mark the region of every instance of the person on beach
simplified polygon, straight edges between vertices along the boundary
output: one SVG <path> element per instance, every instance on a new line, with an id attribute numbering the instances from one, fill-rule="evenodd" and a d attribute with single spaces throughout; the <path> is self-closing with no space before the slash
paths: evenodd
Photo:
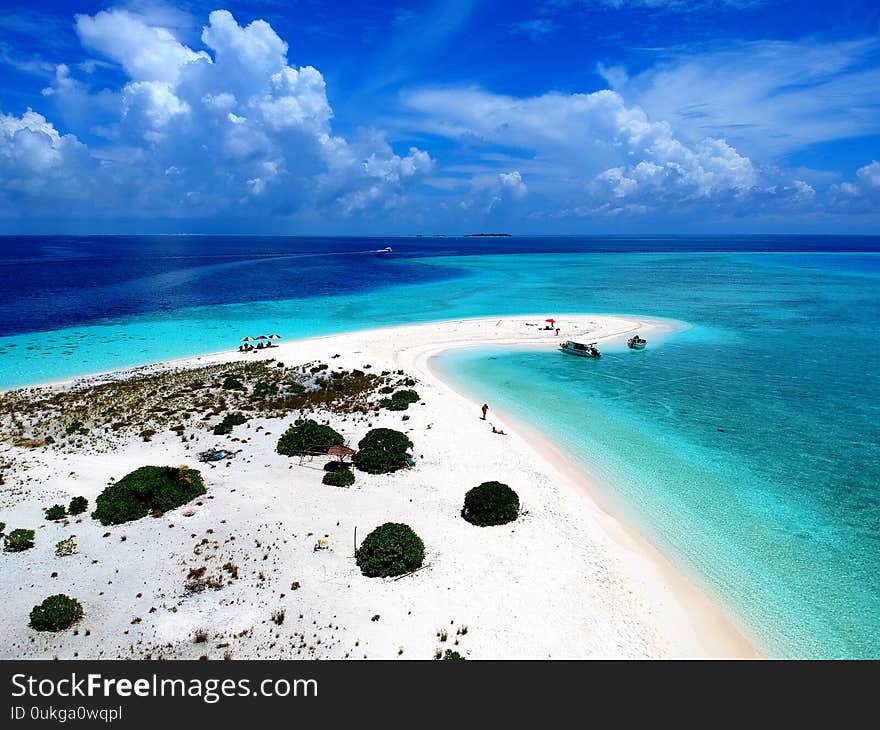
<path id="1" fill-rule="evenodd" d="M 503 435 L 507 435 L 506 434 L 503 430 L 497 429 L 493 425 L 492 430 L 493 434 Z"/>
<path id="2" fill-rule="evenodd" d="M 481 408 L 482 414 L 482 420 L 486 420 L 486 418 L 487 412 L 489 408 L 487 404 L 485 403 L 484 403 Z"/>
<path id="3" fill-rule="evenodd" d="M 556 328 L 555 332 L 556 336 L 559 336 L 560 328 Z"/>

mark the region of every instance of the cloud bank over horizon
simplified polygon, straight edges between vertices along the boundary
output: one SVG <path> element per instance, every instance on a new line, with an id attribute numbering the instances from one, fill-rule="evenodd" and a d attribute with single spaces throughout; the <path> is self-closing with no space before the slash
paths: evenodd
<path id="1" fill-rule="evenodd" d="M 420 232 L 424 226 L 479 229 L 489 226 L 552 232 L 663 221 L 762 221 L 780 225 L 793 219 L 832 223 L 837 220 L 875 219 L 880 195 L 880 163 L 867 157 L 851 176 L 821 174 L 804 166 L 779 164 L 780 156 L 803 144 L 822 140 L 822 122 L 841 138 L 880 130 L 864 88 L 880 71 L 858 66 L 874 53 L 878 43 L 810 44 L 811 54 L 795 69 L 792 49 L 764 43 L 758 50 L 764 74 L 735 73 L 720 51 L 707 51 L 708 65 L 695 58 L 670 58 L 633 76 L 622 66 L 598 66 L 609 88 L 524 95 L 495 93 L 478 84 L 411 83 L 393 96 L 393 104 L 339 133 L 325 77 L 315 66 L 291 64 L 288 45 L 268 21 L 257 19 L 243 25 L 224 8 L 210 12 L 195 42 L 159 16 L 129 8 L 112 8 L 73 18 L 75 34 L 87 61 L 55 63 L 40 95 L 54 115 L 35 105 L 17 113 L 0 108 L 0 225 L 7 230 L 52 228 L 52 221 L 125 221 L 130 228 L 184 220 L 189 228 L 254 225 L 279 232 Z M 821 114 L 815 104 L 846 93 L 862 103 L 860 115 Z M 789 119 L 786 135 L 753 144 L 742 130 L 749 118 L 764 132 L 783 115 Z M 797 95 L 798 82 L 822 93 Z M 785 84 L 789 97 L 780 99 L 771 92 Z M 91 76 L 96 68 L 107 69 L 100 84 Z M 723 81 L 726 93 L 712 95 L 709 91 Z"/>

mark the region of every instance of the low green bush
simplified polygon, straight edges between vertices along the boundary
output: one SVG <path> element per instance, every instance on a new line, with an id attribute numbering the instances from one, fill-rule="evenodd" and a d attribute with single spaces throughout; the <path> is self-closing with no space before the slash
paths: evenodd
<path id="1" fill-rule="evenodd" d="M 462 661 L 466 659 L 457 651 L 450 649 L 446 649 L 444 654 L 441 660 L 447 660 Z"/>
<path id="2" fill-rule="evenodd" d="M 5 535 L 5 541 L 4 546 L 6 551 L 11 552 L 17 552 L 32 548 L 34 545 L 34 540 L 35 534 L 34 530 L 22 529 L 16 529 Z"/>
<path id="3" fill-rule="evenodd" d="M 389 410 L 398 411 L 407 410 L 410 404 L 420 401 L 420 397 L 416 391 L 412 390 L 400 390 L 393 393 L 390 398 L 385 398 L 380 400 L 380 406 Z"/>
<path id="4" fill-rule="evenodd" d="M 469 522 L 478 526 L 488 526 L 505 524 L 516 519 L 518 515 L 520 505 L 518 496 L 515 491 L 505 484 L 495 481 L 488 481 L 466 492 L 462 517 Z"/>
<path id="5" fill-rule="evenodd" d="M 287 456 L 301 456 L 315 449 L 324 451 L 332 445 L 344 445 L 344 437 L 329 426 L 320 424 L 310 419 L 298 419 L 284 433 L 280 438 L 276 447 L 277 453 Z"/>
<path id="6" fill-rule="evenodd" d="M 64 518 L 67 514 L 64 505 L 56 504 L 45 510 L 45 519 L 53 521 Z"/>
<path id="7" fill-rule="evenodd" d="M 348 487 L 355 483 L 355 477 L 351 470 L 347 469 L 338 469 L 334 471 L 325 473 L 323 477 L 323 484 L 332 486 L 343 487 Z"/>
<path id="8" fill-rule="evenodd" d="M 47 597 L 41 604 L 34 606 L 30 614 L 30 626 L 36 630 L 43 631 L 59 631 L 67 628 L 83 617 L 83 607 L 79 601 L 63 594 L 57 594 Z"/>
<path id="9" fill-rule="evenodd" d="M 233 376 L 229 376 L 224 379 L 222 384 L 222 388 L 226 390 L 244 390 L 245 388 L 244 384 L 239 380 Z"/>
<path id="10" fill-rule="evenodd" d="M 68 507 L 68 511 L 70 515 L 76 515 L 84 513 L 88 507 L 88 500 L 82 496 L 77 496 L 71 500 Z"/>
<path id="11" fill-rule="evenodd" d="M 408 525 L 388 522 L 378 527 L 368 534 L 356 552 L 356 561 L 363 574 L 368 577 L 388 577 L 402 575 L 420 568 L 424 559 L 424 543 Z"/>
<path id="12" fill-rule="evenodd" d="M 369 431 L 363 439 L 359 442 L 358 451 L 353 458 L 353 462 L 359 470 L 374 474 L 387 473 L 395 471 L 407 465 L 407 452 L 413 445 L 409 438 L 403 433 L 388 428 L 379 428 Z"/>
<path id="13" fill-rule="evenodd" d="M 104 525 L 118 524 L 142 518 L 152 512 L 165 512 L 187 503 L 206 492 L 201 475 L 197 470 L 181 467 L 144 466 L 128 474 L 116 483 L 106 487 L 96 500 L 96 509 L 91 515 Z"/>
<path id="14" fill-rule="evenodd" d="M 273 383 L 261 382 L 256 383 L 249 399 L 255 401 L 264 399 L 268 396 L 277 394 L 278 390 L 278 386 Z"/>
<path id="15" fill-rule="evenodd" d="M 226 415 L 220 423 L 214 426 L 213 431 L 214 435 L 226 435 L 231 433 L 234 427 L 246 423 L 247 419 L 245 416 L 239 413 L 231 413 Z"/>
<path id="16" fill-rule="evenodd" d="M 77 547 L 74 535 L 56 543 L 56 548 L 55 552 L 57 556 L 62 557 L 71 555 L 76 553 Z"/>
<path id="17" fill-rule="evenodd" d="M 5 522 L 0 522 L 0 536 L 2 536 L 4 534 L 6 525 Z"/>

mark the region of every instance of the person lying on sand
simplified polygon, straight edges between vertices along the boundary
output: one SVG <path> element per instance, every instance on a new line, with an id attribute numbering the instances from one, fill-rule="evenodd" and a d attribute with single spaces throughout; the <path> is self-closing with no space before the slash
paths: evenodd
<path id="1" fill-rule="evenodd" d="M 500 435 L 508 435 L 502 430 L 497 429 L 493 425 L 492 429 L 492 433 Z"/>

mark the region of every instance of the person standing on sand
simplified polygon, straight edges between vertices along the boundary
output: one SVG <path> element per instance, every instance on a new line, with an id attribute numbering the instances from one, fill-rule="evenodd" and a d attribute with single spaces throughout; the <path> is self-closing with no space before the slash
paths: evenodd
<path id="1" fill-rule="evenodd" d="M 482 420 L 486 420 L 486 418 L 487 412 L 489 408 L 487 404 L 485 403 L 484 403 L 481 408 L 482 412 Z"/>

